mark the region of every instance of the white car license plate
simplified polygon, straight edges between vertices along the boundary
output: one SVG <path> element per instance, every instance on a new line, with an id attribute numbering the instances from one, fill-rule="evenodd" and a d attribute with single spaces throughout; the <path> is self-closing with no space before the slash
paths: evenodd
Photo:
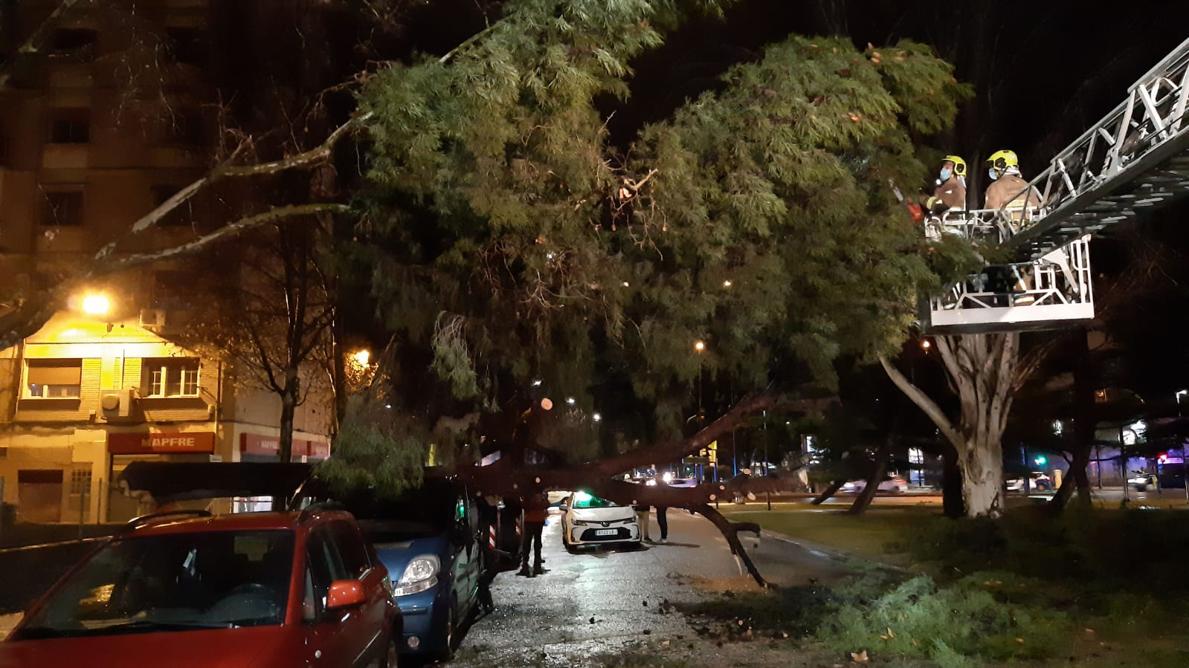
<path id="1" fill-rule="evenodd" d="M 597 536 L 612 536 L 617 535 L 618 531 L 617 529 L 599 529 L 595 531 Z"/>

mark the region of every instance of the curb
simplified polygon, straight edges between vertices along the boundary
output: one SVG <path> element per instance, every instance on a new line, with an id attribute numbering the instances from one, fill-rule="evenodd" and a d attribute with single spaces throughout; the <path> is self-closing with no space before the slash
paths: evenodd
<path id="1" fill-rule="evenodd" d="M 761 528 L 761 536 L 791 544 L 813 554 L 827 558 L 844 564 L 848 562 L 861 562 L 877 567 L 902 573 L 913 573 L 909 569 L 865 556 L 825 546 L 781 533 L 767 529 Z"/>

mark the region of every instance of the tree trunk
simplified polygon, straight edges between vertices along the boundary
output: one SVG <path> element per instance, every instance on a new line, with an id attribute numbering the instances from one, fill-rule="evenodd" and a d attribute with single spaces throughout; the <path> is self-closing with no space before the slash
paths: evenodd
<path id="1" fill-rule="evenodd" d="M 882 482 L 887 469 L 887 459 L 893 437 L 890 433 L 875 454 L 875 460 L 873 469 L 867 479 L 863 490 L 858 494 L 847 513 L 854 515 L 862 514 L 869 506 L 877 493 L 879 484 Z"/>
<path id="2" fill-rule="evenodd" d="M 816 497 L 811 502 L 812 505 L 820 505 L 835 495 L 840 488 L 845 484 L 846 480 L 837 480 L 832 482 Z"/>
<path id="3" fill-rule="evenodd" d="M 956 449 L 958 466 L 962 475 L 962 494 L 966 517 L 999 516 L 1002 511 L 1003 484 L 1001 438 L 1007 422 L 1017 381 L 1018 332 L 936 337 L 936 348 L 941 357 L 952 386 L 958 395 L 960 410 L 957 422 L 952 421 L 935 401 L 927 395 L 884 357 L 879 359 L 892 382 L 931 419 L 941 433 Z"/>
<path id="4" fill-rule="evenodd" d="M 963 498 L 963 486 L 961 469 L 958 465 L 956 450 L 951 446 L 943 447 L 942 457 L 943 461 L 943 476 L 942 480 L 943 500 L 943 512 L 946 517 L 957 518 L 965 516 L 965 506 Z"/>
<path id="5" fill-rule="evenodd" d="M 299 390 L 299 384 L 296 370 L 291 370 L 287 375 L 284 390 L 281 396 L 281 407 L 279 443 L 278 453 L 279 459 L 282 463 L 292 462 L 292 450 L 295 412 L 298 404 Z"/>
<path id="6" fill-rule="evenodd" d="M 1063 511 L 1073 496 L 1076 488 L 1079 507 L 1087 507 L 1091 506 L 1090 484 L 1086 470 L 1090 459 L 1091 446 L 1082 447 L 1078 445 L 1074 450 L 1070 465 L 1069 474 L 1065 477 L 1053 498 L 1049 501 L 1049 505 L 1057 512 Z"/>
<path id="7" fill-rule="evenodd" d="M 1001 431 L 995 434 L 984 432 L 967 444 L 964 454 L 958 458 L 958 465 L 961 470 L 963 483 L 962 497 L 967 517 L 997 517 L 1002 513 L 1003 475 L 1002 450 L 1000 443 Z"/>

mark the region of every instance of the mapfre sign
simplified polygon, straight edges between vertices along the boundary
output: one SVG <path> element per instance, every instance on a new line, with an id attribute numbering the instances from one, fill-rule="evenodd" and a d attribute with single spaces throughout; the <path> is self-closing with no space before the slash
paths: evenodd
<path id="1" fill-rule="evenodd" d="M 191 453 L 204 454 L 214 453 L 215 447 L 215 434 L 211 432 L 179 433 L 172 432 L 160 432 L 156 433 L 108 433 L 108 449 L 111 454 L 187 454 Z"/>

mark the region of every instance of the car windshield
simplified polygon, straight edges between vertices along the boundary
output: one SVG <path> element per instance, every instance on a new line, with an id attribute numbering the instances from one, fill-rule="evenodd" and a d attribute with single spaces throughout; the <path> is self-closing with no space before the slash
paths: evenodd
<path id="1" fill-rule="evenodd" d="M 574 495 L 573 508 L 578 509 L 607 508 L 612 507 L 616 507 L 615 503 L 592 495 L 584 492 L 579 492 Z"/>
<path id="2" fill-rule="evenodd" d="M 96 552 L 65 581 L 23 627 L 19 639 L 273 625 L 283 621 L 289 587 L 294 545 L 293 532 L 284 530 L 185 533 L 117 539 Z"/>

